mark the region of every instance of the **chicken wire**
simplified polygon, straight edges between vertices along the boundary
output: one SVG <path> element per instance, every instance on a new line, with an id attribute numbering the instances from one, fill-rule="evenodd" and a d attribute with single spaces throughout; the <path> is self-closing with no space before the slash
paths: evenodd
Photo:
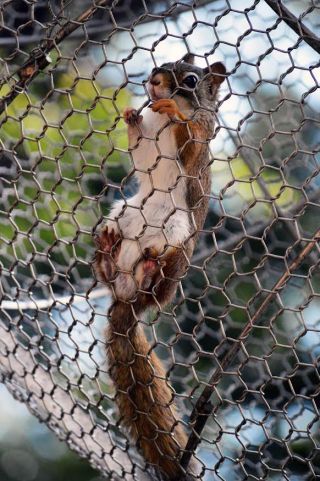
<path id="1" fill-rule="evenodd" d="M 206 387 L 213 405 L 196 452 L 202 467 L 200 479 L 233 481 L 238 479 L 307 480 L 320 478 L 319 427 L 320 282 L 319 265 L 319 114 L 320 100 L 318 55 L 301 32 L 302 24 L 316 35 L 319 30 L 319 1 L 291 1 L 283 2 L 299 20 L 300 36 L 295 33 L 282 15 L 263 1 L 159 2 L 144 1 L 80 2 L 9 0 L 1 2 L 0 46 L 2 111 L 1 118 L 0 199 L 0 317 L 0 378 L 12 393 L 74 449 L 110 479 L 150 480 L 154 477 L 122 427 L 105 359 L 104 332 L 110 300 L 104 287 L 96 281 L 91 267 L 95 249 L 92 236 L 108 213 L 113 200 L 135 193 L 134 166 L 128 150 L 122 112 L 127 105 L 141 107 L 146 99 L 145 80 L 154 66 L 181 58 L 188 51 L 194 52 L 199 66 L 216 59 L 224 61 L 229 75 L 221 88 L 215 132 L 212 141 L 212 188 L 209 212 L 186 278 L 181 282 L 174 304 L 143 325 L 154 349 L 164 363 L 185 423 Z M 46 65 L 23 85 L 24 77 L 16 73 L 31 55 L 41 56 L 52 39 L 71 23 L 75 28 L 59 42 L 53 41 L 46 55 Z M 81 22 L 78 16 L 91 9 L 92 13 Z"/>

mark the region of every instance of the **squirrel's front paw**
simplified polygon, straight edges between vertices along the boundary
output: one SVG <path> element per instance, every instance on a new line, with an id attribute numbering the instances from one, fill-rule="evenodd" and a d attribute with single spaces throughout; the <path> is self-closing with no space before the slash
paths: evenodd
<path id="1" fill-rule="evenodd" d="M 141 123 L 143 119 L 143 116 L 139 114 L 137 110 L 133 108 L 126 108 L 123 115 L 124 116 L 124 120 L 128 125 L 132 126 L 137 125 Z"/>
<path id="2" fill-rule="evenodd" d="M 171 99 L 161 99 L 152 103 L 150 106 L 153 112 L 157 112 L 161 114 L 167 114 L 171 119 L 176 118 L 180 120 L 186 120 L 185 116 L 181 113 L 175 100 Z"/>
<path id="3" fill-rule="evenodd" d="M 121 247 L 121 239 L 120 234 L 116 233 L 113 229 L 109 229 L 106 225 L 95 237 L 97 248 L 94 265 L 96 273 L 99 279 L 107 283 L 114 279 L 117 272 L 117 268 L 116 264 L 119 254 Z"/>

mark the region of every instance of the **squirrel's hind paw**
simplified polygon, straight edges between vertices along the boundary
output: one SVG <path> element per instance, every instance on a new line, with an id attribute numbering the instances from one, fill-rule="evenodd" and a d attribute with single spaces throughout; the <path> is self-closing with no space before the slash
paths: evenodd
<path id="1" fill-rule="evenodd" d="M 141 262 L 137 269 L 137 279 L 140 289 L 147 291 L 151 291 L 153 286 L 155 285 L 161 274 L 160 271 L 164 264 L 163 261 L 157 260 L 158 254 L 157 250 L 152 248 L 146 248 L 143 253 L 144 258 Z"/>
<path id="2" fill-rule="evenodd" d="M 117 268 L 116 264 L 119 254 L 121 247 L 121 238 L 120 234 L 116 233 L 113 228 L 109 229 L 107 225 L 96 235 L 95 239 L 98 250 L 96 251 L 95 260 L 95 270 L 98 275 L 100 279 L 107 283 L 114 279 L 117 272 Z"/>

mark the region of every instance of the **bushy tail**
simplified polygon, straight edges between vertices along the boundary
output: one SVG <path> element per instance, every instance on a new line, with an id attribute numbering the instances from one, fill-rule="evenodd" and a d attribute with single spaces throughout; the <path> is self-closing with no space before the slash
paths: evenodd
<path id="1" fill-rule="evenodd" d="M 187 439 L 184 429 L 176 414 L 173 398 L 173 392 L 165 377 L 165 372 L 161 362 L 149 345 L 142 329 L 136 322 L 132 305 L 117 301 L 111 309 L 110 318 L 107 334 L 107 352 L 111 377 L 116 387 L 116 399 L 123 422 L 140 448 L 147 462 L 159 469 L 170 480 L 184 479 L 179 462 L 180 449 L 185 447 Z"/>

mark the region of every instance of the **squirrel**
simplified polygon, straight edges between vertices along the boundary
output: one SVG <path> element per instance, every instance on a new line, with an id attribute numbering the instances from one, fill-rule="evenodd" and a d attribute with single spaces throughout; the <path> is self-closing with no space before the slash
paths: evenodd
<path id="1" fill-rule="evenodd" d="M 219 88 L 226 75 L 226 70 L 221 61 L 203 69 L 194 65 L 194 55 L 188 54 L 180 60 L 153 69 L 146 85 L 151 103 L 140 112 L 132 108 L 125 109 L 124 119 L 128 127 L 129 147 L 139 188 L 133 197 L 115 202 L 106 221 L 96 235 L 97 248 L 94 265 L 97 279 L 108 285 L 112 293 L 113 302 L 109 310 L 106 345 L 110 376 L 116 388 L 116 398 L 122 422 L 141 451 L 146 461 L 163 477 L 171 481 L 181 479 L 194 479 L 194 474 L 187 475 L 180 465 L 179 460 L 187 441 L 187 435 L 174 403 L 174 391 L 168 381 L 164 367 L 148 342 L 139 322 L 149 309 L 160 309 L 173 300 L 179 281 L 185 276 L 194 248 L 198 232 L 202 229 L 208 209 L 211 181 L 208 140 L 213 136 L 215 114 L 214 110 Z"/>

